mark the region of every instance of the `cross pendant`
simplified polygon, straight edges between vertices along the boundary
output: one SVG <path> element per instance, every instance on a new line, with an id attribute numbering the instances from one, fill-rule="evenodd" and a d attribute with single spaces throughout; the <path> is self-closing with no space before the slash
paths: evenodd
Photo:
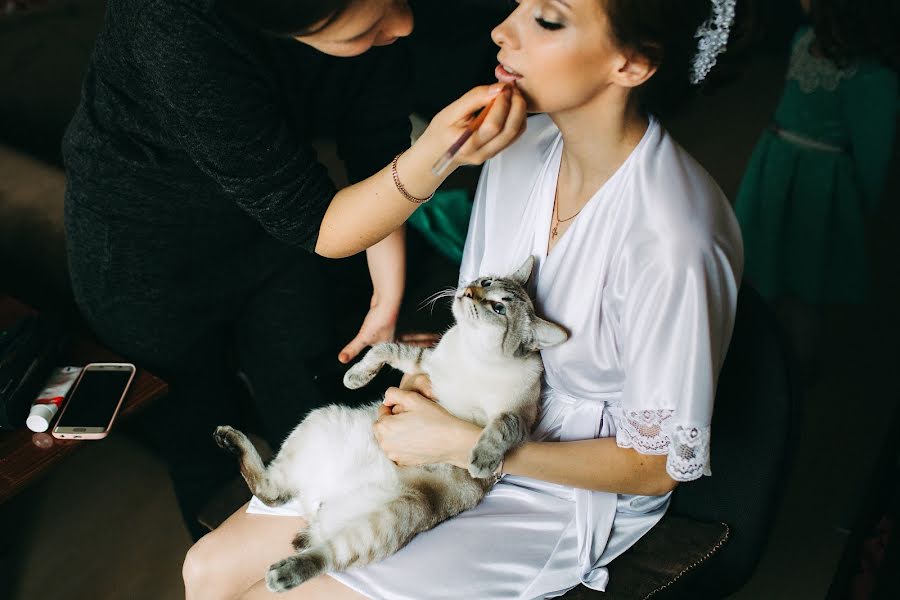
<path id="1" fill-rule="evenodd" d="M 555 239 L 556 238 L 558 233 L 557 226 L 554 226 L 551 230 L 551 237 Z"/>

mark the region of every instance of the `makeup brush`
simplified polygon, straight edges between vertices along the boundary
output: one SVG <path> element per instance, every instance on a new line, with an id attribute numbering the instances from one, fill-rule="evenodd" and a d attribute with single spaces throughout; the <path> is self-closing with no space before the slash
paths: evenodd
<path id="1" fill-rule="evenodd" d="M 441 176 L 459 150 L 484 121 L 489 111 L 499 95 L 497 95 L 478 113 L 466 127 L 464 132 L 460 136 L 431 168 L 432 173 L 436 176 Z"/>

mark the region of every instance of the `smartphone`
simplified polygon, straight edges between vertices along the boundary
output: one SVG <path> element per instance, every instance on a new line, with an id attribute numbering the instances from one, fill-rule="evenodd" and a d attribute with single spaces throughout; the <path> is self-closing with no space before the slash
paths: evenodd
<path id="1" fill-rule="evenodd" d="M 53 437 L 60 439 L 101 439 L 107 436 L 135 374 L 136 368 L 132 363 L 92 363 L 85 366 L 74 386 L 52 432 Z"/>

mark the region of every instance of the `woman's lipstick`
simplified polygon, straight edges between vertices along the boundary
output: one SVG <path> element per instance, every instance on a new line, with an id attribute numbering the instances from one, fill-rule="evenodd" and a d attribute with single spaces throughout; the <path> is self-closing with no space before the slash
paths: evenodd
<path id="1" fill-rule="evenodd" d="M 498 64 L 495 70 L 495 76 L 498 81 L 505 83 L 513 83 L 522 78 L 522 75 L 509 68 L 502 64 Z"/>

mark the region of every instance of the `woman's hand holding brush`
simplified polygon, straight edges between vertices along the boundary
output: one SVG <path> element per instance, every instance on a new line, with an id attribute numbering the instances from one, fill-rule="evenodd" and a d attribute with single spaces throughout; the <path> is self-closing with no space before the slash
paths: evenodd
<path id="1" fill-rule="evenodd" d="M 487 87 L 486 97 L 482 88 L 475 88 L 436 116 L 432 123 L 444 125 L 441 129 L 458 130 L 458 134 L 432 167 L 433 174 L 440 176 L 450 165 L 469 164 L 480 164 L 498 153 L 518 138 L 525 129 L 525 100 L 514 85 L 499 83 Z"/>
<path id="2" fill-rule="evenodd" d="M 440 182 L 461 164 L 479 165 L 489 159 L 514 142 L 525 129 L 526 114 L 525 101 L 518 89 L 508 84 L 496 83 L 474 88 L 438 113 L 414 145 L 400 157 L 396 167 L 401 178 L 415 185 L 413 173 L 427 173 Z M 424 188 L 420 190 L 409 189 L 412 193 L 427 196 L 432 190 Z"/>
<path id="3" fill-rule="evenodd" d="M 513 85 L 499 83 L 474 88 L 437 114 L 417 141 L 382 170 L 365 180 L 341 190 L 334 197 L 323 219 L 315 251 L 320 255 L 337 258 L 353 254 L 376 244 L 407 219 L 416 206 L 429 199 L 450 173 L 460 164 L 481 164 L 514 142 L 525 129 L 526 103 L 519 90 Z M 362 231 L 367 233 L 348 239 L 345 231 Z M 384 201 L 371 201 L 384 197 Z"/>

